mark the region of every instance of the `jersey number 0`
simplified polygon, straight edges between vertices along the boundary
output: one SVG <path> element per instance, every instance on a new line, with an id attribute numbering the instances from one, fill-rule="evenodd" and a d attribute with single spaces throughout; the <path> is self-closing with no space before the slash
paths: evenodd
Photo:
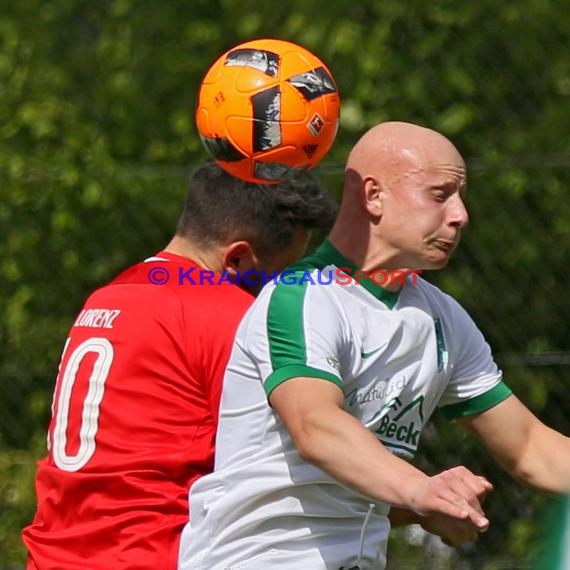
<path id="1" fill-rule="evenodd" d="M 105 389 L 105 384 L 113 361 L 114 353 L 112 344 L 105 338 L 91 338 L 78 345 L 69 358 L 64 368 L 59 371 L 60 386 L 59 393 L 55 403 L 57 412 L 54 418 L 52 450 L 54 462 L 60 469 L 71 472 L 77 471 L 87 464 L 95 452 L 96 447 L 95 438 L 98 428 L 99 408 Z M 88 387 L 81 411 L 81 420 L 78 437 L 79 441 L 79 446 L 76 453 L 70 455 L 66 452 L 68 433 L 68 424 L 70 403 L 73 389 L 81 362 L 90 353 L 96 354 L 96 359 L 88 379 Z M 64 348 L 64 355 L 67 348 Z"/>

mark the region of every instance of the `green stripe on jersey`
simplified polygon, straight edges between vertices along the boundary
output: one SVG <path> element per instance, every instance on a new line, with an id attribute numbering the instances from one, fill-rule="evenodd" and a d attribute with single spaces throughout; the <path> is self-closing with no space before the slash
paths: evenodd
<path id="1" fill-rule="evenodd" d="M 304 377 L 321 379 L 330 381 L 342 388 L 343 388 L 343 382 L 336 376 L 326 371 L 309 366 L 292 364 L 283 367 L 275 371 L 269 375 L 264 385 L 264 387 L 267 397 L 280 384 L 292 378 Z"/>
<path id="2" fill-rule="evenodd" d="M 288 285 L 278 284 L 272 293 L 268 308 L 267 319 L 267 333 L 271 363 L 273 370 L 292 364 L 305 364 L 307 361 L 303 317 L 304 302 L 307 286 L 307 282 L 300 284 Z"/>
<path id="3" fill-rule="evenodd" d="M 511 390 L 501 381 L 490 390 L 480 395 L 466 401 L 442 407 L 441 411 L 446 419 L 451 420 L 461 417 L 471 416 L 485 411 L 493 407 L 503 401 L 512 394 Z"/>
<path id="4" fill-rule="evenodd" d="M 356 279 L 356 273 L 359 269 L 357 265 L 342 255 L 327 238 L 312 255 L 293 264 L 288 269 L 293 271 L 300 272 L 316 269 L 321 270 L 330 265 L 346 269 L 344 273 L 352 279 Z M 401 290 L 394 292 L 388 291 L 369 277 L 358 279 L 359 285 L 365 289 L 392 310 L 397 303 Z M 334 273 L 338 278 L 338 273 Z"/>

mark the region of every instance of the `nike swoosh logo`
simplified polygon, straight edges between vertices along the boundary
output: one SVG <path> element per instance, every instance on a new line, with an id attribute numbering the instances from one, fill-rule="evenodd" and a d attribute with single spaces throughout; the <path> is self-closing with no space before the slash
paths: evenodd
<path id="1" fill-rule="evenodd" d="M 386 345 L 382 345 L 382 346 L 373 350 L 367 352 L 361 351 L 361 358 L 363 359 L 367 359 L 369 358 L 383 348 Z"/>

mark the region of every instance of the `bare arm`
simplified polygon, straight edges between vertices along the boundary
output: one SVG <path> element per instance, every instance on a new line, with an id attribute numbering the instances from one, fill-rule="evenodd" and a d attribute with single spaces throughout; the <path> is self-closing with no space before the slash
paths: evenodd
<path id="1" fill-rule="evenodd" d="M 461 424 L 477 435 L 500 465 L 516 479 L 543 491 L 558 493 L 570 493 L 570 438 L 566 437 L 545 425 L 535 416 L 514 396 L 511 396 L 498 405 L 480 414 L 459 420 Z"/>
<path id="2" fill-rule="evenodd" d="M 458 467 L 430 477 L 405 461 L 393 455 L 356 419 L 343 409 L 344 397 L 339 387 L 328 381 L 310 378 L 297 378 L 286 381 L 275 388 L 270 397 L 271 404 L 286 425 L 301 456 L 304 460 L 317 466 L 342 484 L 373 500 L 385 502 L 397 507 L 407 508 L 421 515 L 440 513 L 459 519 L 470 519 L 479 528 L 487 528 L 488 522 L 482 512 L 477 496 L 491 486 L 484 478 L 475 476 L 465 468 Z"/>

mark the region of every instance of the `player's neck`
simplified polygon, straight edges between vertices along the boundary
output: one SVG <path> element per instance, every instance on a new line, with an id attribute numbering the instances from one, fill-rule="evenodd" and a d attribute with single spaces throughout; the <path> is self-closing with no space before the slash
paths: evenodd
<path id="1" fill-rule="evenodd" d="M 405 269 L 401 267 L 396 255 L 384 244 L 365 235 L 358 235 L 358 231 L 348 231 L 346 226 L 335 226 L 328 239 L 341 255 L 354 264 L 356 268 L 371 273 L 379 270 L 390 271 L 400 271 Z M 381 287 L 389 291 L 394 292 L 398 291 L 402 286 L 401 282 L 393 281 Z"/>
<path id="2" fill-rule="evenodd" d="M 164 251 L 190 259 L 205 269 L 216 271 L 220 271 L 220 264 L 217 258 L 219 254 L 201 245 L 199 246 L 176 234 L 164 249 Z"/>

